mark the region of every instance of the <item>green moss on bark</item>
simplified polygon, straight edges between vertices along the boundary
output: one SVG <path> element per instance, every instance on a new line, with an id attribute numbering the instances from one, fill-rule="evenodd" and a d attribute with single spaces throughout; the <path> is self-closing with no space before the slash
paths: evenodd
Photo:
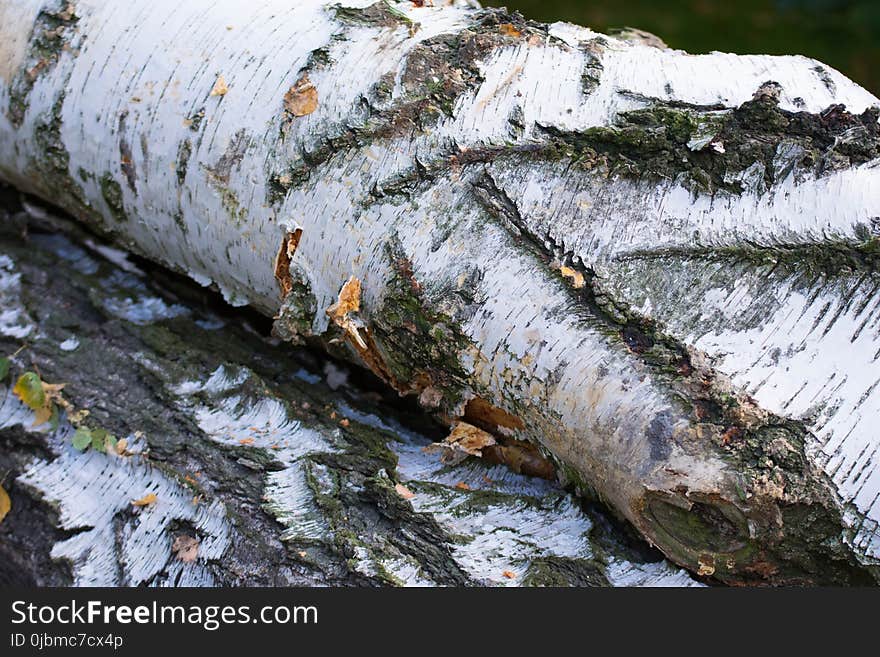
<path id="1" fill-rule="evenodd" d="M 69 170 L 70 156 L 61 136 L 62 112 L 65 96 L 62 92 L 55 101 L 51 109 L 38 116 L 34 122 L 33 137 L 35 147 L 31 164 L 36 184 L 47 191 L 47 196 L 56 199 L 59 204 L 63 203 L 72 213 L 82 220 L 95 223 L 96 212 L 89 204 L 80 185 Z M 83 170 L 79 169 L 79 178 L 90 175 Z"/>
<path id="2" fill-rule="evenodd" d="M 522 580 L 522 585 L 532 587 L 605 587 L 610 586 L 608 579 L 592 561 L 580 559 L 561 557 L 543 557 L 532 560 Z"/>
<path id="3" fill-rule="evenodd" d="M 317 311 L 317 301 L 306 278 L 297 268 L 293 267 L 289 273 L 290 289 L 282 301 L 281 306 L 273 324 L 273 335 L 293 344 L 301 344 L 304 340 L 312 335 L 312 327 Z"/>
<path id="4" fill-rule="evenodd" d="M 106 203 L 112 217 L 119 223 L 128 221 L 128 216 L 124 207 L 123 194 L 122 189 L 118 182 L 114 179 L 112 174 L 108 172 L 103 175 L 99 181 L 102 197 Z"/>
<path id="5" fill-rule="evenodd" d="M 461 331 L 456 318 L 439 310 L 434 296 L 447 295 L 448 290 L 425 290 L 415 278 L 410 261 L 397 246 L 389 245 L 386 250 L 394 273 L 386 285 L 380 307 L 370 314 L 370 329 L 383 351 L 384 363 L 396 381 L 403 385 L 410 385 L 414 393 L 429 385 L 442 393 L 448 411 L 460 401 L 461 393 L 467 386 L 468 374 L 461 363 L 461 355 L 472 343 Z"/>
<path id="6" fill-rule="evenodd" d="M 45 74 L 57 64 L 75 26 L 80 19 L 75 12 L 75 3 L 64 0 L 56 0 L 39 12 L 35 20 L 28 44 L 28 50 L 25 62 L 10 86 L 10 95 L 7 115 L 14 126 L 20 127 L 29 108 L 29 95 L 39 77 Z"/>
<path id="7" fill-rule="evenodd" d="M 718 191 L 740 194 L 749 186 L 759 193 L 789 176 L 822 175 L 832 171 L 856 166 L 880 157 L 880 108 L 871 108 L 859 115 L 850 114 L 843 106 L 835 105 L 818 114 L 786 111 L 779 107 L 777 85 L 769 82 L 760 88 L 753 99 L 732 110 L 682 106 L 655 101 L 647 108 L 621 113 L 615 125 L 573 132 L 545 126 L 549 151 L 589 168 L 605 167 L 610 174 L 636 178 L 677 180 L 687 185 L 696 192 L 711 193 Z"/>

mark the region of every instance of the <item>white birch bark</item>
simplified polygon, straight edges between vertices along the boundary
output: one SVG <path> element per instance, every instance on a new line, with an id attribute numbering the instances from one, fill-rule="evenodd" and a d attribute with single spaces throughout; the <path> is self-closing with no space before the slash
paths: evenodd
<path id="1" fill-rule="evenodd" d="M 316 0 L 136 2 L 5 0 L 1 3 L 0 178 L 56 203 L 129 247 L 276 318 L 277 334 L 342 350 L 448 421 L 463 417 L 496 433 L 533 441 L 555 461 L 562 479 L 602 498 L 679 565 L 732 582 L 864 581 L 880 560 L 880 439 L 872 422 L 880 411 L 877 248 L 880 235 L 877 99 L 840 74 L 808 58 L 690 54 L 609 38 L 569 24 L 544 25 L 474 7 Z M 331 308 L 352 275 L 362 282 L 358 311 L 331 318 Z"/>

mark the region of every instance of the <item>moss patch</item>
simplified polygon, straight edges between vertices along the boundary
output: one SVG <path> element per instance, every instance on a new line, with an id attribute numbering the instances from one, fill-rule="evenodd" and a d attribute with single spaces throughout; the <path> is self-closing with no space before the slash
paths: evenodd
<path id="1" fill-rule="evenodd" d="M 820 175 L 865 163 L 880 156 L 880 108 L 871 108 L 859 115 L 848 113 L 843 106 L 835 105 L 818 114 L 782 110 L 778 103 L 778 85 L 767 83 L 760 88 L 753 99 L 732 110 L 684 106 L 657 101 L 650 107 L 620 114 L 615 125 L 574 132 L 545 127 L 549 149 L 587 168 L 604 167 L 612 174 L 635 178 L 679 180 L 697 192 L 712 193 L 719 190 L 739 194 L 749 185 L 761 191 L 789 176 Z"/>
<path id="2" fill-rule="evenodd" d="M 387 251 L 394 273 L 386 286 L 381 306 L 370 314 L 370 329 L 382 348 L 385 366 L 398 383 L 410 386 L 414 392 L 431 385 L 442 393 L 447 409 L 456 405 L 467 383 L 468 375 L 460 361 L 460 355 L 472 343 L 461 331 L 455 318 L 437 310 L 438 305 L 429 298 L 447 293 L 443 290 L 426 291 L 414 277 L 411 263 L 398 246 L 388 245 Z"/>
<path id="3" fill-rule="evenodd" d="M 25 63 L 10 86 L 10 98 L 7 114 L 14 127 L 20 127 L 29 106 L 28 97 L 38 78 L 50 70 L 57 64 L 64 49 L 79 18 L 75 13 L 75 4 L 66 0 L 57 0 L 38 12 L 29 40 Z"/>
<path id="4" fill-rule="evenodd" d="M 597 565 L 591 561 L 564 557 L 543 557 L 532 560 L 522 580 L 523 586 L 536 587 L 606 587 L 611 585 L 608 580 Z"/>
<path id="5" fill-rule="evenodd" d="M 119 222 L 123 222 L 128 221 L 128 216 L 124 207 L 122 188 L 109 172 L 103 175 L 99 181 L 102 197 L 107 205 L 112 217 Z"/>

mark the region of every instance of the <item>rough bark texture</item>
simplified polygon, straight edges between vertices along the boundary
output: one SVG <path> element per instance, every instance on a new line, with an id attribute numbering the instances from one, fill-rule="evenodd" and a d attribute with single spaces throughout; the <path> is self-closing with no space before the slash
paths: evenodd
<path id="1" fill-rule="evenodd" d="M 451 467 L 423 449 L 440 428 L 392 397 L 359 386 L 356 372 L 268 337 L 269 323 L 257 314 L 225 308 L 222 300 L 180 277 L 131 259 L 39 211 L 4 213 L 16 203 L 14 194 L 0 208 L 0 298 L 4 314 L 0 332 L 0 358 L 15 354 L 0 387 L 0 471 L 14 507 L 0 525 L 0 583 L 55 585 L 692 585 L 697 583 L 608 520 L 602 511 L 585 505 L 550 481 L 532 479 L 473 458 Z M 45 382 L 64 382 L 63 399 L 71 405 L 56 422 L 34 426 L 34 414 L 9 389 L 26 370 L 37 371 Z M 128 439 L 127 455 L 73 448 L 73 423 Z M 173 546 L 195 539 L 195 559 Z M 151 492 L 157 500 L 144 508 L 131 505 Z"/>
<path id="2" fill-rule="evenodd" d="M 20 35 L 3 42 L 0 90 L 0 177 L 62 206 L 119 242 L 274 318 L 277 336 L 313 343 L 365 365 L 401 394 L 415 396 L 441 420 L 463 418 L 499 436 L 531 441 L 555 462 L 561 480 L 605 501 L 675 562 L 732 583 L 859 583 L 876 579 L 880 545 L 880 468 L 876 468 L 877 433 L 870 421 L 880 413 L 877 248 L 880 229 L 877 99 L 833 70 L 802 57 L 694 55 L 608 37 L 567 24 L 542 25 L 498 10 L 388 2 L 264 1 L 243 7 L 237 2 L 59 2 L 4 0 L 2 34 Z M 340 292 L 353 275 L 361 282 L 358 303 L 341 313 Z"/>

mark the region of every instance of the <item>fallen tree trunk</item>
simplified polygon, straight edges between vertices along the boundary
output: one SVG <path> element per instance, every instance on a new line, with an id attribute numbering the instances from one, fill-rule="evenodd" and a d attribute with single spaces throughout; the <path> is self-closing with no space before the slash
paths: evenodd
<path id="1" fill-rule="evenodd" d="M 542 25 L 497 10 L 387 2 L 265 1 L 243 11 L 239 3 L 112 3 L 6 0 L 0 7 L 4 54 L 0 83 L 0 178 L 59 205 L 129 248 L 219 289 L 231 304 L 249 304 L 275 319 L 275 334 L 294 342 L 307 341 L 364 364 L 388 384 L 450 423 L 463 419 L 503 441 L 512 437 L 538 444 L 564 481 L 605 501 L 678 564 L 730 583 L 862 582 L 876 580 L 880 545 L 880 469 L 876 468 L 877 432 L 869 423 L 880 412 L 877 248 L 880 229 L 877 99 L 833 70 L 807 58 L 688 54 L 610 38 L 567 24 Z"/>
<path id="2" fill-rule="evenodd" d="M 37 208 L 16 209 L 0 188 L 0 358 L 11 356 L 9 370 L 0 379 L 0 484 L 11 496 L 12 509 L 0 521 L 0 584 L 133 586 L 352 585 L 614 586 L 698 584 L 594 508 L 585 507 L 554 483 L 518 475 L 474 458 L 450 467 L 425 450 L 439 429 L 394 394 L 378 395 L 354 369 L 268 337 L 270 322 L 249 310 L 232 310 L 190 281 L 117 251 Z M 34 414 L 11 389 L 28 369 L 50 385 L 64 384 L 58 403 L 68 407 L 56 420 L 34 426 Z M 78 445 L 76 437 L 83 430 L 107 432 L 126 442 L 124 449 Z"/>

